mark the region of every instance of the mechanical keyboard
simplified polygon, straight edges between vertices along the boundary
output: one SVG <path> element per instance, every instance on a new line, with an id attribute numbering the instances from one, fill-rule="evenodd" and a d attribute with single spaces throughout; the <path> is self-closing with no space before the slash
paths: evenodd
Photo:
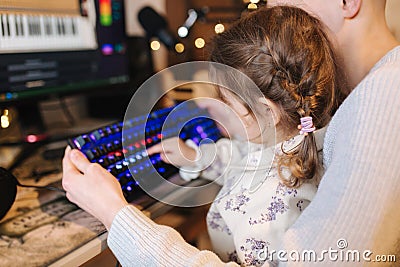
<path id="1" fill-rule="evenodd" d="M 146 148 L 158 143 L 163 139 L 178 136 L 184 140 L 190 139 L 197 144 L 201 142 L 214 142 L 221 138 L 221 134 L 215 122 L 211 119 L 206 110 L 200 108 L 193 103 L 189 104 L 181 105 L 162 109 L 151 112 L 149 115 L 126 119 L 122 122 L 115 123 L 72 138 L 68 140 L 69 145 L 82 151 L 91 162 L 98 163 L 106 169 L 117 178 L 121 185 L 122 190 L 126 199 L 130 201 L 143 194 L 142 183 L 159 183 L 158 179 L 152 179 L 152 174 L 157 173 L 167 180 L 178 172 L 178 169 L 172 165 L 163 162 L 159 154 L 147 156 Z M 144 130 L 145 134 L 139 134 Z"/>

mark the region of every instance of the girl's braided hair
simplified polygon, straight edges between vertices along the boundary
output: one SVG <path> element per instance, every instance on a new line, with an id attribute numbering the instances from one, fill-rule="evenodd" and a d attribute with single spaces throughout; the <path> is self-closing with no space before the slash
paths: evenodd
<path id="1" fill-rule="evenodd" d="M 291 133 L 296 129 L 301 117 L 311 116 L 317 129 L 325 126 L 347 94 L 343 74 L 338 65 L 338 59 L 323 26 L 319 20 L 301 9 L 287 6 L 277 6 L 273 7 L 266 7 L 250 13 L 232 25 L 228 30 L 214 38 L 214 46 L 210 56 L 211 61 L 221 63 L 240 70 L 254 81 L 266 98 L 277 104 L 280 110 L 280 120 L 277 126 L 284 131 Z M 320 165 L 314 134 L 309 133 L 295 150 L 279 155 L 278 170 L 283 166 L 288 167 L 291 173 L 291 177 L 285 177 L 280 173 L 283 182 L 288 186 L 297 187 L 305 180 L 315 178 L 318 174 Z"/>

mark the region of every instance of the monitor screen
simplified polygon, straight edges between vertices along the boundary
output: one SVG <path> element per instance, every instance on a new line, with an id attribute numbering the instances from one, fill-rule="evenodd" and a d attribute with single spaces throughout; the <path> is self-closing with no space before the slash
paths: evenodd
<path id="1" fill-rule="evenodd" d="M 44 0 L 28 1 L 17 0 L 15 1 L 8 1 L 1 7 L 4 12 L 0 11 L 0 103 L 10 103 L 46 97 L 50 95 L 60 95 L 80 92 L 91 89 L 97 89 L 116 84 L 125 84 L 129 82 L 129 76 L 126 38 L 124 20 L 124 5 L 123 0 L 78 0 L 48 1 Z"/>

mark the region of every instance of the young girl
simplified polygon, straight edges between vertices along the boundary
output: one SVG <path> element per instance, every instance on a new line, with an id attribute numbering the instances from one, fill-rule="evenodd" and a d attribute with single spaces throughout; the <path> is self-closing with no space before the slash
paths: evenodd
<path id="1" fill-rule="evenodd" d="M 228 106 L 233 109 L 243 125 L 245 132 L 241 139 L 246 138 L 247 142 L 242 140 L 220 139 L 215 146 L 211 144 L 201 145 L 197 148 L 192 142 L 185 142 L 175 139 L 166 140 L 148 150 L 149 154 L 160 153 L 163 161 L 182 166 L 181 171 L 182 176 L 197 169 L 202 170 L 202 177 L 212 179 L 219 178 L 223 186 L 216 199 L 212 204 L 207 217 L 208 230 L 213 246 L 213 250 L 225 261 L 235 261 L 244 265 L 262 265 L 266 259 L 273 260 L 273 251 L 277 251 L 284 232 L 290 227 L 312 199 L 316 192 L 322 164 L 317 153 L 322 149 L 324 129 L 339 102 L 339 91 L 338 71 L 335 65 L 335 57 L 328 40 L 319 22 L 299 9 L 284 7 L 277 7 L 261 10 L 251 14 L 237 22 L 229 30 L 215 37 L 211 60 L 237 69 L 249 77 L 263 93 L 261 98 L 247 86 L 236 94 L 227 88 L 217 87 L 221 100 Z M 223 79 L 229 79 L 228 83 L 234 86 L 237 75 L 231 75 L 225 70 Z M 267 135 L 276 128 L 275 140 Z M 271 146 L 271 142 L 276 140 L 278 144 Z M 257 104 L 250 108 L 249 102 Z M 209 159 L 215 152 L 217 157 Z"/>
<path id="2" fill-rule="evenodd" d="M 227 88 L 218 88 L 222 100 L 235 111 L 244 126 L 245 132 L 240 140 L 220 139 L 215 146 L 206 144 L 195 147 L 176 138 L 165 141 L 148 149 L 149 154 L 160 153 L 165 161 L 180 165 L 183 173 L 190 169 L 203 170 L 201 175 L 213 179 L 221 175 L 221 166 L 227 166 L 221 177 L 223 187 L 211 207 L 207 217 L 208 229 L 214 250 L 222 260 L 257 266 L 267 261 L 276 261 L 282 235 L 295 221 L 315 195 L 322 167 L 318 152 L 322 149 L 323 129 L 343 97 L 340 77 L 334 53 L 319 21 L 300 9 L 289 7 L 272 7 L 258 10 L 241 19 L 226 31 L 215 38 L 210 60 L 239 70 L 250 78 L 262 92 L 261 97 L 244 87 L 234 94 Z M 200 252 L 184 242 L 177 232 L 168 227 L 157 225 L 124 201 L 119 185 L 109 173 L 98 166 L 91 164 L 77 151 L 67 150 L 64 159 L 64 174 L 63 183 L 68 198 L 99 218 L 109 230 L 108 244 L 123 266 L 134 266 L 139 264 L 186 266 L 201 266 L 209 263 L 215 265 L 223 264 L 210 252 Z M 208 160 L 215 147 L 217 155 L 213 161 Z M 105 202 L 108 207 L 102 208 L 93 204 Z M 271 140 L 268 135 L 276 129 L 275 139 Z M 91 185 L 96 185 L 96 192 L 91 193 Z M 227 76 L 229 82 L 235 83 Z"/>

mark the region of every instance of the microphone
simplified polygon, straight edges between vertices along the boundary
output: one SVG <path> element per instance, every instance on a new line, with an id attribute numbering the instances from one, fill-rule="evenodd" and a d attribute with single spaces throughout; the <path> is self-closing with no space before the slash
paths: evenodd
<path id="1" fill-rule="evenodd" d="M 161 16 L 152 8 L 147 6 L 141 9 L 138 14 L 138 19 L 140 23 L 146 32 L 148 37 L 156 37 L 169 49 L 174 49 L 176 44 L 179 43 L 178 41 L 169 30 L 167 21 Z"/>
<path id="2" fill-rule="evenodd" d="M 197 20 L 204 20 L 206 15 L 209 11 L 209 8 L 206 6 L 200 9 L 189 9 L 188 12 L 188 17 L 182 26 L 178 28 L 178 36 L 182 38 L 184 38 L 188 36 L 190 30 Z"/>
<path id="3" fill-rule="evenodd" d="M 0 166 L 0 220 L 5 216 L 11 207 L 15 200 L 17 191 L 17 186 L 24 187 L 28 187 L 42 189 L 46 189 L 55 191 L 59 191 L 65 193 L 64 190 L 56 187 L 48 186 L 22 185 L 11 172 Z"/>

